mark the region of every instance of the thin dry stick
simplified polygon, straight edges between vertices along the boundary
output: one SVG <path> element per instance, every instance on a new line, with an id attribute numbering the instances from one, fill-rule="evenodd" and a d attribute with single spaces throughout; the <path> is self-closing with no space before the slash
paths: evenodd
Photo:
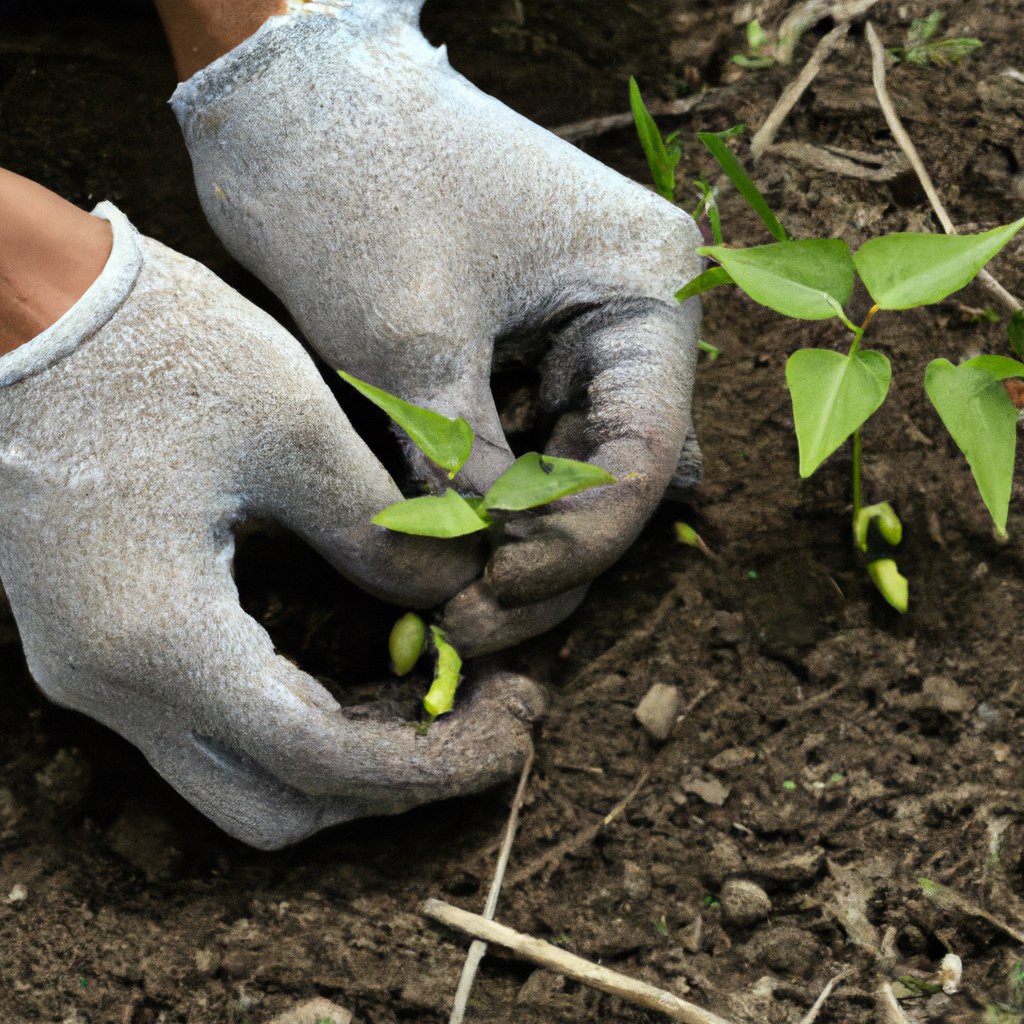
<path id="1" fill-rule="evenodd" d="M 801 1019 L 800 1024 L 813 1024 L 819 1015 L 823 1007 L 837 985 L 847 978 L 853 972 L 853 968 L 848 966 L 832 978 L 825 987 L 806 1015 Z"/>
<path id="2" fill-rule="evenodd" d="M 534 758 L 532 747 L 523 766 L 517 789 L 511 806 L 504 836 L 483 916 L 488 920 L 493 919 L 518 825 L 518 820 Z M 473 983 L 480 963 L 487 950 L 486 942 L 475 940 L 470 946 L 456 992 L 448 1024 L 462 1024 Z"/>
<path id="3" fill-rule="evenodd" d="M 632 113 L 623 113 L 581 120 L 553 128 L 552 133 L 567 141 L 574 143 L 612 131 L 632 126 L 634 122 Z M 707 94 L 703 93 L 663 103 L 652 103 L 650 109 L 653 116 L 678 116 L 689 112 L 705 99 Z"/>
<path id="4" fill-rule="evenodd" d="M 890 983 L 884 981 L 880 986 L 878 992 L 878 1000 L 879 1008 L 883 1016 L 883 1024 L 911 1024 L 901 1008 Z"/>
<path id="5" fill-rule="evenodd" d="M 598 834 L 624 812 L 634 800 L 650 776 L 653 767 L 647 764 L 641 772 L 629 793 L 618 802 L 612 810 L 597 822 L 563 841 L 515 873 L 509 880 L 509 884 L 514 887 L 543 871 L 550 877 L 566 857 L 591 844 Z"/>
<path id="6" fill-rule="evenodd" d="M 1002 931 L 1018 943 L 1024 944 L 1024 932 L 957 890 L 922 878 L 919 882 L 924 895 L 941 908 L 948 911 L 954 911 L 983 920 Z"/>
<path id="7" fill-rule="evenodd" d="M 957 230 L 943 204 L 931 178 L 913 142 L 901 123 L 887 88 L 886 79 L 886 52 L 870 20 L 864 24 L 872 55 L 872 79 L 879 105 L 892 134 L 909 161 L 918 178 L 935 213 L 947 234 L 957 234 Z M 1021 301 L 1011 293 L 988 271 L 984 269 L 978 273 L 978 279 L 995 299 L 1011 314 L 1023 308 Z"/>
<path id="8" fill-rule="evenodd" d="M 436 899 L 428 899 L 422 906 L 423 913 L 432 919 L 477 938 L 503 946 L 524 959 L 548 968 L 579 982 L 624 999 L 634 1004 L 663 1013 L 671 1019 L 688 1024 L 729 1024 L 724 1019 L 669 992 L 591 962 L 544 941 L 524 934 Z"/>
<path id="9" fill-rule="evenodd" d="M 814 79 L 830 54 L 836 49 L 846 36 L 850 28 L 850 21 L 843 21 L 835 26 L 818 44 L 800 73 L 785 89 L 764 123 L 753 136 L 751 140 L 751 154 L 756 161 L 772 143 L 781 125 Z"/>

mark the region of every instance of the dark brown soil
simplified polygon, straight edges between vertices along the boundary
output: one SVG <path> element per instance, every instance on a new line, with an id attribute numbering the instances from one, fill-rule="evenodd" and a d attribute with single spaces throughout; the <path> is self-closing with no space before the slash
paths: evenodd
<path id="1" fill-rule="evenodd" d="M 831 325 L 795 326 L 722 291 L 707 300 L 704 333 L 723 353 L 701 367 L 696 400 L 707 482 L 693 508 L 666 507 L 567 625 L 505 657 L 551 686 L 552 710 L 537 732 L 538 757 L 499 915 L 504 922 L 688 997 L 737 1022 L 798 1022 L 831 976 L 853 967 L 816 1019 L 823 1024 L 887 1021 L 875 1000 L 881 982 L 929 974 L 950 950 L 964 960 L 963 990 L 901 1001 L 910 1021 L 1021 1022 L 1020 945 L 1001 925 L 923 896 L 919 876 L 947 885 L 1018 930 L 1024 929 L 1024 810 L 1022 806 L 1024 697 L 1017 629 L 1024 616 L 1021 486 L 1016 487 L 1008 542 L 997 541 L 965 467 L 924 398 L 920 381 L 929 358 L 1005 349 L 1005 329 L 982 315 L 991 300 L 974 286 L 931 310 L 879 319 L 872 343 L 894 361 L 895 394 L 865 432 L 868 500 L 892 500 L 907 526 L 898 562 L 911 581 L 912 611 L 902 618 L 879 601 L 849 545 L 848 455 L 838 454 L 809 482 L 799 482 L 783 362 L 795 347 L 840 341 Z M 32 687 L 9 618 L 3 630 L 5 725 L 0 744 L 0 1022 L 262 1024 L 302 999 L 321 994 L 353 1010 L 360 1024 L 446 1021 L 466 943 L 419 915 L 427 895 L 481 910 L 512 789 L 334 830 L 285 853 L 259 854 L 223 837 L 164 785 L 132 748 L 98 726 L 52 707 Z M 0 22 L 0 164 L 31 176 L 84 206 L 111 197 L 144 231 L 204 261 L 251 295 L 263 295 L 217 247 L 194 200 L 187 159 L 165 100 L 175 83 L 157 22 L 147 8 L 124 4 L 86 16 L 56 7 Z M 705 91 L 691 113 L 662 123 L 687 137 L 684 181 L 713 170 L 691 132 L 762 122 L 830 22 L 803 38 L 793 65 L 746 72 L 729 63 L 754 9 L 771 30 L 785 5 L 697 0 L 525 0 L 488 4 L 458 0 L 427 11 L 431 35 L 448 40 L 452 61 L 485 88 L 549 126 L 626 109 L 626 77 L 636 73 L 651 99 Z M 952 0 L 942 33 L 983 38 L 985 47 L 955 68 L 895 67 L 890 87 L 956 222 L 968 229 L 1004 223 L 1024 211 L 1024 49 L 1020 0 Z M 262 540 L 243 550 L 239 578 L 248 606 L 307 668 L 336 681 L 384 676 L 383 636 L 394 611 L 354 600 L 316 560 L 287 542 Z M 759 183 L 794 234 L 842 236 L 854 245 L 881 231 L 938 228 L 914 179 L 905 173 L 881 185 L 768 154 L 755 169 Z M 783 126 L 779 139 L 891 156 L 894 147 L 871 91 L 867 43 L 857 27 Z M 468 1017 L 475 1024 L 664 1019 L 496 953 L 485 960 Z M 637 703 L 654 682 L 679 685 L 687 713 L 665 745 L 653 746 L 632 718 Z M 627 128 L 584 141 L 593 154 L 642 179 L 646 168 Z M 901 45 L 911 20 L 940 4 L 880 2 L 872 14 L 887 45 Z M 729 239 L 748 244 L 768 240 L 754 217 L 727 195 L 722 213 Z M 1014 241 L 993 267 L 1010 291 L 1024 295 L 1024 239 Z M 737 908 L 731 878 L 754 881 L 771 903 L 748 921 Z M 614 808 L 647 775 L 628 808 L 571 854 L 558 852 Z M 695 525 L 718 557 L 713 562 L 673 539 L 678 516 Z"/>

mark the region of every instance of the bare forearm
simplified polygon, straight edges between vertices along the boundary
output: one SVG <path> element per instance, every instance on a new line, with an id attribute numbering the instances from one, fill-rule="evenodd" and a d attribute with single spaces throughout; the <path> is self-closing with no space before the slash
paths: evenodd
<path id="1" fill-rule="evenodd" d="M 183 81 L 245 40 L 270 17 L 285 13 L 286 0 L 252 0 L 246 3 L 235 0 L 154 0 L 163 24 L 179 78 Z"/>
<path id="2" fill-rule="evenodd" d="M 111 237 L 109 225 L 75 206 L 39 185 L 0 168 L 0 355 L 16 348 L 53 324 L 80 298 L 100 273 L 110 253 Z"/>

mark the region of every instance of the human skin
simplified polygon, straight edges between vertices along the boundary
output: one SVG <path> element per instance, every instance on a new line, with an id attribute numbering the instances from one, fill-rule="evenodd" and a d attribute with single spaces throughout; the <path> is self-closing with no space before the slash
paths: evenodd
<path id="1" fill-rule="evenodd" d="M 99 275 L 111 252 L 111 230 L 107 222 L 94 217 L 34 182 L 0 168 L 0 355 L 10 352 L 48 328 L 75 304 Z"/>

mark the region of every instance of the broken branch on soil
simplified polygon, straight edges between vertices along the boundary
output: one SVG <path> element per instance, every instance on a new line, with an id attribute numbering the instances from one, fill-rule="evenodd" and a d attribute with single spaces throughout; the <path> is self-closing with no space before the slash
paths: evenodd
<path id="1" fill-rule="evenodd" d="M 847 966 L 830 980 L 808 1012 L 801 1020 L 799 1024 L 812 1024 L 820 1014 L 821 1010 L 836 987 L 840 983 L 853 973 L 853 967 Z"/>
<path id="2" fill-rule="evenodd" d="M 878 988 L 877 1000 L 883 1024 L 911 1024 L 901 1008 L 893 990 L 892 985 L 888 982 L 883 982 Z"/>
<path id="3" fill-rule="evenodd" d="M 1009 936 L 1017 943 L 1024 944 L 1024 932 L 988 910 L 983 906 L 957 890 L 921 877 L 918 881 L 924 895 L 943 910 L 957 912 L 984 920 Z"/>
<path id="4" fill-rule="evenodd" d="M 545 883 L 549 880 L 565 858 L 590 845 L 600 832 L 609 825 L 629 807 L 649 778 L 653 767 L 647 764 L 642 770 L 630 791 L 602 818 L 595 823 L 561 842 L 514 874 L 508 883 L 512 886 L 516 886 L 542 872 L 545 876 Z"/>
<path id="5" fill-rule="evenodd" d="M 542 940 L 524 934 L 436 899 L 428 899 L 422 906 L 423 913 L 434 920 L 479 939 L 503 946 L 522 958 L 570 978 L 648 1009 L 654 1010 L 684 1024 L 730 1024 L 722 1018 L 669 992 L 594 963 Z"/>
<path id="6" fill-rule="evenodd" d="M 913 168 L 930 203 L 945 232 L 949 234 L 957 234 L 957 230 L 942 202 L 931 178 L 912 140 L 903 126 L 887 88 L 886 77 L 887 54 L 874 27 L 869 21 L 864 25 L 872 56 L 872 79 L 878 102 L 891 132 Z M 976 278 L 1002 306 L 1007 312 L 1014 313 L 1022 308 L 1022 302 L 1004 287 L 989 271 L 982 269 Z"/>
<path id="7" fill-rule="evenodd" d="M 532 747 L 523 766 L 517 789 L 511 806 L 504 836 L 483 916 L 488 920 L 493 919 L 518 825 L 519 813 L 523 803 L 526 787 L 534 760 L 534 752 Z M 477 939 L 471 943 L 457 988 L 448 1024 L 462 1024 L 471 991 L 479 965 L 488 948 L 486 942 Z"/>

